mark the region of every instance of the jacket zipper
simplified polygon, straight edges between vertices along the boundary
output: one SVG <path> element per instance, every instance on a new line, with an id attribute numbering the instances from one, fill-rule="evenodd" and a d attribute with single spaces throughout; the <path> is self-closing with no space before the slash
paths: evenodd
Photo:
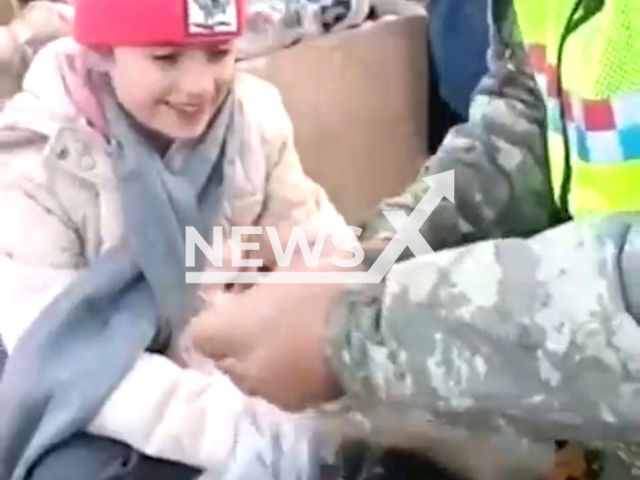
<path id="1" fill-rule="evenodd" d="M 569 197 L 572 174 L 571 156 L 570 145 L 566 123 L 566 112 L 563 99 L 562 64 L 565 44 L 571 34 L 572 34 L 589 21 L 603 9 L 605 0 L 577 0 L 574 5 L 563 29 L 559 44 L 557 55 L 556 82 L 558 90 L 560 113 L 560 121 L 563 144 L 564 158 L 563 160 L 564 166 L 559 199 L 558 198 L 560 221 L 563 222 L 572 219 L 569 208 Z"/>

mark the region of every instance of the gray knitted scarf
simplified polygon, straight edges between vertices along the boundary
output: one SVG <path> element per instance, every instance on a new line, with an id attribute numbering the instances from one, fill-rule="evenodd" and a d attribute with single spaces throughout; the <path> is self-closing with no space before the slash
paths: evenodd
<path id="1" fill-rule="evenodd" d="M 164 352 L 171 338 L 179 332 L 198 307 L 193 286 L 185 283 L 185 231 L 187 226 L 194 226 L 203 237 L 210 239 L 213 225 L 220 222 L 222 215 L 222 188 L 224 159 L 237 152 L 234 124 L 234 95 L 229 93 L 203 139 L 196 146 L 178 174 L 168 171 L 160 156 L 137 134 L 126 114 L 113 100 L 106 102 L 113 165 L 123 206 L 125 239 L 124 244 L 101 255 L 61 294 L 45 309 L 19 341 L 7 362 L 0 387 L 0 480 L 24 480 L 31 468 L 47 450 L 76 433 L 85 430 L 104 403 L 144 351 Z"/>

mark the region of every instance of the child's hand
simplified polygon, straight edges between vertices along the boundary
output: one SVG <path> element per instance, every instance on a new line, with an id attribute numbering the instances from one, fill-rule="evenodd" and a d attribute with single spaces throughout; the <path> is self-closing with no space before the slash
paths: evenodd
<path id="1" fill-rule="evenodd" d="M 262 235 L 256 235 L 251 241 L 259 243 L 259 250 L 247 251 L 249 259 L 261 259 L 264 263 L 258 270 L 265 271 L 286 270 L 299 271 L 307 265 L 314 268 L 311 259 L 316 259 L 319 266 L 326 260 L 335 257 L 347 260 L 353 259 L 353 253 L 336 246 L 333 241 L 333 234 L 338 232 L 345 241 L 357 241 L 356 236 L 346 231 L 335 231 L 328 227 L 305 224 L 301 225 L 290 223 L 283 223 L 274 228 L 263 227 Z M 287 265 L 282 259 L 289 259 L 290 261 Z M 347 234 L 353 237 L 347 239 Z M 304 261 L 306 257 L 310 261 Z"/>

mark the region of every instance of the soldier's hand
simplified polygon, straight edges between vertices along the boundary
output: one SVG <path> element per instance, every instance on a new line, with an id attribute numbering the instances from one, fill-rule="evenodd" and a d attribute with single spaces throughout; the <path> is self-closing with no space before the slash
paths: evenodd
<path id="1" fill-rule="evenodd" d="M 195 346 L 202 353 L 216 361 L 219 368 L 229 374 L 240 389 L 251 395 L 260 396 L 284 409 L 295 411 L 335 399 L 340 395 L 340 389 L 334 376 L 325 361 L 324 350 L 327 325 L 335 302 L 345 287 L 339 284 L 260 284 L 244 292 L 229 296 L 222 302 L 217 303 L 214 308 L 194 321 L 190 328 Z M 315 267 L 306 267 L 322 271 L 337 270 L 327 259 Z"/>

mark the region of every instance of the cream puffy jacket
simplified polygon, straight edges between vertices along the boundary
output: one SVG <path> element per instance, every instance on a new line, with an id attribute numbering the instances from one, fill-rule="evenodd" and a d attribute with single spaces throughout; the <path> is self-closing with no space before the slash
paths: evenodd
<path id="1" fill-rule="evenodd" d="M 122 214 L 109 161 L 100 136 L 81 124 L 63 85 L 58 59 L 78 48 L 70 39 L 61 39 L 42 49 L 25 78 L 23 92 L 14 97 L 0 116 L 0 303 L 1 308 L 0 331 L 9 351 L 36 316 L 92 259 L 123 240 Z M 276 430 L 284 444 L 277 447 L 294 456 L 309 434 L 305 418 L 285 413 L 241 394 L 228 379 L 213 368 L 206 372 L 194 364 L 183 366 L 178 360 L 145 353 L 89 426 L 89 432 L 123 441 L 152 456 L 183 462 L 205 469 L 219 470 L 232 458 L 236 447 L 250 449 L 256 437 L 271 438 Z M 238 74 L 236 82 L 237 99 L 244 111 L 246 135 L 242 154 L 226 167 L 225 225 L 275 225 L 293 222 L 312 230 L 326 226 L 344 227 L 344 221 L 320 187 L 305 175 L 294 146 L 292 126 L 275 87 L 249 74 Z M 243 446 L 238 424 L 255 425 Z M 61 118 L 73 119 L 73 128 L 60 136 Z M 179 154 L 166 156 L 170 167 L 181 163 Z"/>

